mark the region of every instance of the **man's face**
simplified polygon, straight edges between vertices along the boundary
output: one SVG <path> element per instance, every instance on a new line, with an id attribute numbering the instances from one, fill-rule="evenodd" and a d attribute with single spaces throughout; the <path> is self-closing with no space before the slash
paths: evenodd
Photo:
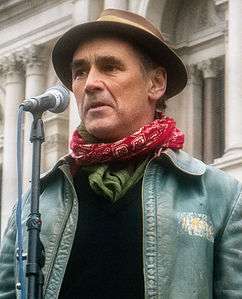
<path id="1" fill-rule="evenodd" d="M 150 91 L 152 84 L 150 76 L 142 71 L 140 59 L 135 50 L 127 43 L 118 39 L 108 38 L 102 39 L 95 39 L 82 45 L 74 54 L 72 65 L 72 87 L 77 103 L 80 116 L 88 132 L 95 137 L 104 142 L 111 142 L 116 141 L 136 131 L 141 127 L 150 122 L 154 119 L 154 114 L 156 101 L 150 98 Z"/>

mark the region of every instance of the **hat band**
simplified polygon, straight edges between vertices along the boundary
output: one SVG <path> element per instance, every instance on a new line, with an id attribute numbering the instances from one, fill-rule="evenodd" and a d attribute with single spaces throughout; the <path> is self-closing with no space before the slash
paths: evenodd
<path id="1" fill-rule="evenodd" d="M 116 16 L 108 15 L 104 16 L 103 16 L 97 19 L 97 21 L 109 21 L 118 22 L 120 23 L 132 25 L 132 26 L 137 27 L 152 34 L 152 35 L 156 37 L 156 35 L 152 32 L 146 28 L 141 25 L 134 22 L 130 21 L 126 19 L 120 18 Z"/>

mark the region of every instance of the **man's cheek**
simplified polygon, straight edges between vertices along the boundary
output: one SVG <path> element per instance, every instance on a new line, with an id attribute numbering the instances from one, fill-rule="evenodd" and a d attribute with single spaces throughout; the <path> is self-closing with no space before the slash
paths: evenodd
<path id="1" fill-rule="evenodd" d="M 122 84 L 118 82 L 112 81 L 108 80 L 110 81 L 106 81 L 106 85 L 105 83 L 106 88 L 111 95 L 116 98 L 119 97 L 124 94 L 126 89 L 126 85 Z"/>

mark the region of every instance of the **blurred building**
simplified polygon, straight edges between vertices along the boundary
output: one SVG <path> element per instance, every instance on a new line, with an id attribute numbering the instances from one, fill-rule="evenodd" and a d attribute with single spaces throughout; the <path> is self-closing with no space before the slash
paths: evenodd
<path id="1" fill-rule="evenodd" d="M 185 150 L 198 158 L 215 165 L 242 180 L 242 67 L 242 0 L 236 0 L 85 0 L 0 0 L 0 141 L 1 215 L 0 219 L 2 231 L 6 224 L 7 218 L 16 199 L 17 193 L 16 160 L 16 126 L 18 105 L 23 99 L 40 94 L 58 82 L 51 64 L 51 50 L 58 37 L 73 25 L 82 22 L 94 20 L 104 8 L 117 8 L 130 10 L 148 18 L 160 28 L 167 42 L 173 46 L 178 54 L 182 57 L 188 69 L 189 79 L 186 89 L 178 96 L 169 100 L 167 114 L 173 116 L 186 134 L 186 143 Z M 61 114 L 44 113 L 44 118 L 46 138 L 43 147 L 42 171 L 46 170 L 52 166 L 59 157 L 68 152 L 68 142 L 70 134 L 79 121 L 74 99 L 71 94 L 71 104 L 68 110 Z M 24 185 L 27 189 L 31 173 L 31 145 L 29 139 L 31 120 L 30 114 L 26 114 L 24 130 Z"/>

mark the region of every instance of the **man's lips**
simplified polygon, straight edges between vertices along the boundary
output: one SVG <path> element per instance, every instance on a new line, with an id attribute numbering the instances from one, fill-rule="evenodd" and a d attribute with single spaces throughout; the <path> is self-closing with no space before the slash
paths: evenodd
<path id="1" fill-rule="evenodd" d="M 104 102 L 94 102 L 96 103 L 91 103 L 87 105 L 86 109 L 87 113 L 89 110 L 95 110 L 100 109 L 106 106 L 106 107 L 109 106 L 107 107 L 111 107 L 113 106 L 108 103 Z"/>

